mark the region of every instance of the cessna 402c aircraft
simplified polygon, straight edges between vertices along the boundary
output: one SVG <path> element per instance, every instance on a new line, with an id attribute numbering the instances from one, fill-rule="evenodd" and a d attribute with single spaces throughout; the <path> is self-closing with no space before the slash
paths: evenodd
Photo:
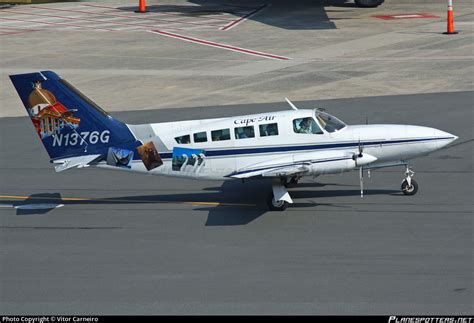
<path id="1" fill-rule="evenodd" d="M 412 158 L 424 155 L 444 147 L 458 138 L 452 134 L 428 127 L 401 125 L 347 125 L 335 117 L 321 110 L 299 110 L 288 100 L 292 110 L 225 118 L 133 125 L 123 123 L 113 118 L 54 72 L 45 71 L 33 73 L 9 76 L 13 83 L 57 171 L 91 166 L 101 168 L 197 179 L 225 180 L 232 179 L 260 179 L 269 178 L 273 180 L 273 188 L 267 200 L 270 210 L 284 210 L 292 200 L 286 188 L 297 183 L 302 176 L 314 176 L 359 170 L 362 197 L 363 189 L 363 170 L 368 169 L 404 165 L 406 169 L 401 188 L 404 194 L 412 195 L 417 192 L 418 186 L 406 161 Z"/>

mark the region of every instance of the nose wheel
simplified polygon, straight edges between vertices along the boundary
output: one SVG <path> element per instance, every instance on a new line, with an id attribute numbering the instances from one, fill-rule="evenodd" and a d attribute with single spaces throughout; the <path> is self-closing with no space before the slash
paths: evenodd
<path id="1" fill-rule="evenodd" d="M 414 175 L 414 173 L 407 165 L 405 173 L 406 178 L 403 181 L 401 185 L 401 189 L 404 195 L 415 195 L 417 192 L 419 187 L 417 182 L 412 178 Z"/>

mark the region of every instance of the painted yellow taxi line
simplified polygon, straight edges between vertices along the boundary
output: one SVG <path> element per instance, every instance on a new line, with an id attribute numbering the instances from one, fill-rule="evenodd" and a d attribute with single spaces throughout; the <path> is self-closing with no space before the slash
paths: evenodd
<path id="1" fill-rule="evenodd" d="M 228 205 L 243 206 L 245 204 L 213 202 L 189 201 L 148 201 L 128 199 L 124 200 L 111 198 L 111 199 L 104 198 L 104 199 L 87 198 L 65 197 L 60 198 L 50 197 L 35 197 L 19 195 L 0 195 L 0 199 L 26 199 L 30 198 L 37 199 L 53 200 L 64 201 L 87 201 L 116 202 L 118 203 L 123 202 L 124 204 L 132 202 L 141 203 L 162 203 L 196 205 L 212 205 L 210 206 Z"/>

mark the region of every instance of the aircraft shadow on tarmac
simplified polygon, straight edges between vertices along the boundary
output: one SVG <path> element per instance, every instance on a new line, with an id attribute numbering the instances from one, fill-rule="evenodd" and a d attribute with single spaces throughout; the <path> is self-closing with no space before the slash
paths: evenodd
<path id="1" fill-rule="evenodd" d="M 144 204 L 188 204 L 193 205 L 195 211 L 209 212 L 205 226 L 223 226 L 246 225 L 269 212 L 265 203 L 265 199 L 271 187 L 262 181 L 255 182 L 250 185 L 243 184 L 238 181 L 225 181 L 222 186 L 205 188 L 202 193 L 192 193 L 157 195 L 126 196 L 90 199 L 76 199 L 62 198 L 61 193 L 45 193 L 33 194 L 24 200 L 14 202 L 12 206 L 16 208 L 16 215 L 43 215 L 63 205 L 109 205 L 118 204 L 122 205 L 131 204 L 137 205 Z M 355 186 L 351 189 L 309 190 L 300 190 L 304 188 L 319 188 L 327 186 L 353 186 L 336 184 L 310 183 L 305 182 L 290 190 L 291 195 L 295 202 L 290 208 L 302 208 L 324 206 L 338 208 L 350 208 L 350 206 L 330 203 L 319 203 L 313 199 L 325 199 L 333 197 L 357 196 L 361 193 Z M 364 195 L 393 195 L 399 192 L 395 190 L 386 190 L 375 189 L 366 191 Z M 12 204 L 11 200 L 2 200 L 0 204 Z"/>
<path id="2" fill-rule="evenodd" d="M 244 8 L 249 13 L 258 8 L 264 5 L 269 5 L 264 9 L 266 12 L 250 15 L 247 19 L 256 21 L 260 23 L 284 29 L 293 30 L 337 29 L 335 25 L 331 20 L 348 19 L 352 18 L 333 18 L 330 20 L 326 12 L 331 10 L 324 8 L 329 6 L 349 8 L 345 11 L 350 11 L 361 10 L 354 3 L 346 0 L 294 0 L 290 2 L 287 0 L 262 0 L 258 2 L 250 1 L 244 1 L 240 2 L 236 6 L 235 1 L 227 0 L 214 1 L 202 0 L 189 0 L 190 3 L 200 5 L 148 5 L 147 10 L 151 12 L 157 12 L 178 14 L 183 16 L 204 17 L 207 15 L 212 15 L 228 13 L 236 15 L 236 18 L 243 16 L 242 11 Z M 137 6 L 123 6 L 116 9 L 131 12 L 137 10 Z M 344 12 L 340 10 L 336 12 Z"/>

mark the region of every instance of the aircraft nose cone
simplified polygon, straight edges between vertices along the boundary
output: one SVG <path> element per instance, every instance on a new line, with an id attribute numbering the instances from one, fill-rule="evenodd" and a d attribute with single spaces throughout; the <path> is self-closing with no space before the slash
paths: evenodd
<path id="1" fill-rule="evenodd" d="M 451 142 L 459 138 L 456 136 L 452 134 L 441 130 L 435 129 L 434 128 L 435 135 L 441 139 L 451 140 Z"/>
<path id="2" fill-rule="evenodd" d="M 448 145 L 459 138 L 458 136 L 452 134 L 441 130 L 435 129 L 434 130 L 435 137 L 438 138 L 439 146 L 440 148 L 444 147 Z"/>

